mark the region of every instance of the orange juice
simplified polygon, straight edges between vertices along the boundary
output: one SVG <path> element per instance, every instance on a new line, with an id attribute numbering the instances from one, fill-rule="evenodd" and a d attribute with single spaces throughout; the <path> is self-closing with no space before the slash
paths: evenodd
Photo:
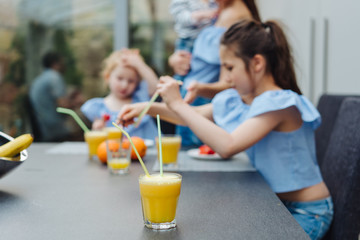
<path id="1" fill-rule="evenodd" d="M 105 127 L 104 130 L 105 131 L 108 133 L 108 139 L 120 139 L 122 135 L 121 131 L 118 128 L 114 127 Z"/>
<path id="2" fill-rule="evenodd" d="M 159 229 L 165 229 L 175 227 L 176 225 L 175 217 L 177 204 L 180 193 L 182 177 L 178 174 L 172 173 L 164 173 L 162 177 L 160 174 L 153 174 L 149 176 L 144 175 L 140 176 L 139 181 L 141 198 L 144 221 L 146 226 L 150 228 Z"/>
<path id="3" fill-rule="evenodd" d="M 92 158 L 92 157 L 97 155 L 97 149 L 100 144 L 101 143 L 107 139 L 107 133 L 103 131 L 89 131 L 84 134 L 85 141 L 87 142 L 89 150 L 89 157 Z"/>
<path id="4" fill-rule="evenodd" d="M 106 164 L 109 164 L 111 168 L 115 170 L 126 169 L 128 167 L 130 163 L 130 159 L 124 158 L 114 158 L 116 159 L 112 159 Z"/>
<path id="5" fill-rule="evenodd" d="M 178 153 L 180 149 L 181 145 L 181 137 L 178 135 L 165 135 L 161 137 L 162 145 L 162 154 L 163 164 L 176 164 L 177 160 Z M 158 151 L 159 152 L 158 138 L 156 138 L 156 143 Z M 158 160 L 159 158 L 159 153 L 158 155 Z"/>

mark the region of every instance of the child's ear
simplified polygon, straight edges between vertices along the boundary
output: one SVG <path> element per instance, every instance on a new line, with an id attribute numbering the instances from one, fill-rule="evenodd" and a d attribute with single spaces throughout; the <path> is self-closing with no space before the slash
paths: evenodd
<path id="1" fill-rule="evenodd" d="M 258 72 L 265 71 L 266 67 L 266 61 L 263 55 L 257 54 L 252 58 L 252 65 L 255 72 Z"/>

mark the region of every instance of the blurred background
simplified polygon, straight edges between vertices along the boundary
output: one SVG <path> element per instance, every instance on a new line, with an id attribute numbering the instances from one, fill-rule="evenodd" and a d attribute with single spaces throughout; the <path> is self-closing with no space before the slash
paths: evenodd
<path id="1" fill-rule="evenodd" d="M 64 77 L 69 89 L 80 89 L 85 99 L 104 96 L 108 92 L 100 76 L 101 62 L 111 51 L 124 47 L 139 48 L 144 59 L 159 75 L 173 74 L 167 63 L 168 56 L 172 53 L 176 36 L 173 30 L 173 21 L 168 9 L 171 0 L 23 0 L 0 0 L 0 130 L 12 136 L 17 136 L 23 133 L 32 131 L 25 102 L 30 84 L 42 70 L 41 58 L 48 50 L 58 50 L 65 58 L 66 71 Z M 296 71 L 300 87 L 305 95 L 316 105 L 319 98 L 323 93 L 338 94 L 353 94 L 360 95 L 360 85 L 358 69 L 358 56 L 360 56 L 360 29 L 357 25 L 359 21 L 360 0 L 336 0 L 257 0 L 262 20 L 277 19 L 285 24 L 288 37 L 292 46 L 296 62 Z"/>
<path id="2" fill-rule="evenodd" d="M 166 62 L 168 57 L 173 51 L 173 46 L 175 39 L 172 20 L 168 10 L 169 0 L 140 0 L 124 1 L 100 0 L 0 0 L 0 129 L 13 137 L 25 132 L 31 132 L 31 128 L 25 102 L 29 86 L 34 79 L 42 70 L 41 58 L 48 50 L 56 50 L 64 56 L 66 70 L 64 74 L 64 78 L 70 90 L 74 88 L 79 88 L 86 99 L 94 97 L 104 96 L 107 92 L 100 74 L 102 60 L 112 51 L 124 47 L 139 48 L 146 62 L 159 74 L 172 74 Z"/>

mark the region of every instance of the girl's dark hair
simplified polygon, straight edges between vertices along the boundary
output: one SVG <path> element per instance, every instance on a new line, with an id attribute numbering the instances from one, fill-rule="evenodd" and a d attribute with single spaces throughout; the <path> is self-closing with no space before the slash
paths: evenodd
<path id="1" fill-rule="evenodd" d="M 267 21 L 266 23 L 250 20 L 243 20 L 231 26 L 224 34 L 221 40 L 221 44 L 226 46 L 234 50 L 235 54 L 245 62 L 246 68 L 249 71 L 249 61 L 257 54 L 264 56 L 267 62 L 266 72 L 272 74 L 277 85 L 283 89 L 289 89 L 299 94 L 302 94 L 297 84 L 293 61 L 289 44 L 284 33 L 279 25 L 274 21 Z"/>

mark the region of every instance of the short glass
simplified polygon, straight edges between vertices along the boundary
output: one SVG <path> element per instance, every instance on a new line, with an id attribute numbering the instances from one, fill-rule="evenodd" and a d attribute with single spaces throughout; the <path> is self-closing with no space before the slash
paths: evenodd
<path id="1" fill-rule="evenodd" d="M 163 164 L 166 165 L 177 165 L 177 163 L 178 153 L 181 147 L 181 137 L 180 135 L 170 134 L 164 134 L 161 136 L 162 146 L 162 156 Z M 158 158 L 159 160 L 159 150 L 158 137 L 155 138 L 157 148 Z"/>
<path id="2" fill-rule="evenodd" d="M 97 159 L 97 149 L 100 144 L 107 139 L 107 132 L 103 131 L 92 130 L 84 133 L 84 138 L 88 146 L 89 155 L 89 159 L 92 160 Z"/>
<path id="3" fill-rule="evenodd" d="M 131 147 L 129 146 L 125 147 L 121 144 L 120 139 L 114 140 L 116 139 L 111 139 L 107 140 L 107 165 L 110 172 L 110 173 L 115 174 L 123 174 L 128 173 L 131 162 Z"/>
<path id="4" fill-rule="evenodd" d="M 115 127 L 106 127 L 105 126 L 104 131 L 108 133 L 108 139 L 120 139 L 122 137 L 122 133 L 121 130 Z"/>
<path id="5" fill-rule="evenodd" d="M 139 182 L 141 198 L 143 217 L 145 226 L 151 229 L 164 230 L 176 227 L 176 218 L 175 220 L 177 204 L 180 194 L 182 178 L 181 174 L 171 173 L 164 173 L 162 177 L 160 174 L 151 174 L 150 176 L 142 175 L 139 178 Z"/>

